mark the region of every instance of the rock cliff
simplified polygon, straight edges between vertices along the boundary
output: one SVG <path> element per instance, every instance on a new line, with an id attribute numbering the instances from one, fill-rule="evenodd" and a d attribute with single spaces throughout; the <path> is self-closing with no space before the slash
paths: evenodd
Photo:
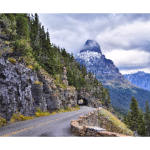
<path id="1" fill-rule="evenodd" d="M 1 56 L 0 61 L 0 116 L 7 119 L 9 121 L 13 113 L 19 112 L 24 115 L 29 116 L 30 116 L 34 115 L 37 107 L 44 111 L 48 110 L 49 111 L 57 110 L 61 108 L 65 108 L 66 106 L 71 107 L 77 105 L 77 93 L 75 89 L 75 88 L 68 86 L 67 79 L 66 70 L 64 66 L 64 72 L 62 76 L 62 81 L 67 85 L 65 89 L 54 83 L 54 79 L 50 77 L 51 76 L 45 74 L 45 75 L 39 72 L 33 72 L 30 68 L 26 67 L 26 66 L 25 62 L 21 62 L 17 61 L 13 63 L 8 60 L 7 58 Z"/>
<path id="2" fill-rule="evenodd" d="M 60 78 L 63 86 L 57 82 L 57 81 L 44 71 L 43 72 L 39 71 L 39 72 L 34 71 L 26 66 L 26 64 L 23 59 L 18 61 L 14 58 L 9 59 L 9 57 L 3 57 L 3 55 L 0 59 L 0 116 L 8 120 L 10 120 L 13 113 L 19 112 L 26 116 L 33 116 L 35 113 L 37 108 L 40 108 L 43 112 L 48 111 L 53 112 L 51 111 L 62 109 L 66 107 L 73 107 L 77 105 L 77 101 L 84 98 L 85 105 L 96 108 L 100 106 L 104 106 L 98 101 L 102 98 L 100 90 L 101 85 L 94 90 L 98 93 L 100 97 L 96 99 L 93 95 L 95 93 L 92 89 L 89 93 L 83 88 L 81 88 L 78 93 L 74 87 L 68 85 L 67 74 L 66 67 L 63 67 L 63 72 Z M 18 57 L 13 56 L 16 58 Z"/>

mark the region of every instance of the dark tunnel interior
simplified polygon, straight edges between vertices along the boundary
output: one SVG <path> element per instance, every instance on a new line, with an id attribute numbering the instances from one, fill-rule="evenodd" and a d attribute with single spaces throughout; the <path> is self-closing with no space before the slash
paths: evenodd
<path id="1" fill-rule="evenodd" d="M 87 106 L 88 104 L 87 100 L 84 98 L 80 98 L 82 99 L 78 99 L 77 102 L 79 106 Z"/>

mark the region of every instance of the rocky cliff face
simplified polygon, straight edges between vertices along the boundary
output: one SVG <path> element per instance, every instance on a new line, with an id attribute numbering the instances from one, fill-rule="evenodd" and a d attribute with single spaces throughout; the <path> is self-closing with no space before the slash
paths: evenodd
<path id="1" fill-rule="evenodd" d="M 133 84 L 137 86 L 146 90 L 150 91 L 150 74 L 148 73 L 142 72 L 144 71 L 139 71 L 139 72 L 132 74 L 125 74 L 124 77 Z"/>
<path id="2" fill-rule="evenodd" d="M 62 109 L 66 107 L 73 107 L 77 105 L 77 101 L 81 99 L 85 100 L 87 105 L 91 107 L 96 107 L 103 106 L 99 103 L 99 99 L 97 100 L 96 101 L 94 96 L 92 96 L 93 92 L 92 89 L 90 93 L 84 90 L 86 89 L 82 87 L 78 93 L 75 88 L 68 85 L 67 74 L 66 67 L 63 67 L 63 73 L 61 76 L 61 80 L 64 86 L 63 88 L 62 85 L 58 84 L 56 80 L 46 73 L 40 72 L 35 72 L 30 69 L 31 68 L 26 67 L 26 63 L 22 60 L 13 62 L 6 57 L 1 57 L 0 60 L 0 116 L 8 120 L 10 120 L 13 113 L 19 112 L 24 115 L 27 116 L 33 116 L 35 113 L 37 108 L 39 108 L 43 111 L 50 111 Z M 100 93 L 100 87 L 97 87 L 97 93 Z"/>
<path id="3" fill-rule="evenodd" d="M 67 76 L 65 66 L 64 68 L 64 72 L 62 76 L 62 80 L 66 85 L 66 90 L 61 87 L 60 87 L 54 83 L 54 79 L 47 75 L 44 75 L 40 73 L 34 72 L 26 66 L 25 62 L 19 62 L 17 61 L 14 63 L 9 62 L 7 58 L 1 56 L 0 61 L 0 116 L 7 119 L 8 120 L 11 118 L 12 114 L 17 112 L 15 111 L 17 111 L 24 115 L 29 116 L 30 114 L 30 116 L 34 115 L 37 107 L 44 111 L 48 110 L 49 111 L 57 110 L 61 108 L 65 108 L 66 106 L 71 107 L 77 105 L 77 93 L 75 89 L 75 88 L 68 86 Z"/>

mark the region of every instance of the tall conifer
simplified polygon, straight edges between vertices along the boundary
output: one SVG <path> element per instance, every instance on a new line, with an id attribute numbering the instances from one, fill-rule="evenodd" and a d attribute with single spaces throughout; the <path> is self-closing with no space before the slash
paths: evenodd
<path id="1" fill-rule="evenodd" d="M 142 136 L 145 136 L 146 134 L 146 130 L 145 123 L 144 116 L 142 108 L 141 109 L 139 112 L 138 118 L 137 121 L 138 126 L 137 131 L 138 134 Z"/>
<path id="2" fill-rule="evenodd" d="M 138 128 L 138 121 L 137 123 L 139 113 L 138 102 L 133 96 L 131 99 L 130 110 L 131 110 L 128 115 L 128 124 L 130 129 L 134 131 L 136 131 Z"/>
<path id="3" fill-rule="evenodd" d="M 150 136 L 150 111 L 148 103 L 148 101 L 146 101 L 145 113 L 145 117 L 146 129 L 146 135 L 149 136 Z"/>

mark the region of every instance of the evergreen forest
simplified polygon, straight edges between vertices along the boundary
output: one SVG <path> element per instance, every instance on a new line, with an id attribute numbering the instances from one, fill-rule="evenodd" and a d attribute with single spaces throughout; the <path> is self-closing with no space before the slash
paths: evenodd
<path id="1" fill-rule="evenodd" d="M 123 121 L 127 126 L 129 128 L 133 131 L 137 131 L 138 135 L 143 136 L 150 136 L 150 110 L 149 106 L 148 101 L 146 101 L 145 108 L 145 112 L 143 112 L 142 107 L 140 110 L 138 103 L 138 102 L 133 96 L 131 99 L 130 108 L 130 112 L 129 110 L 126 116 L 124 113 L 124 117 Z"/>

